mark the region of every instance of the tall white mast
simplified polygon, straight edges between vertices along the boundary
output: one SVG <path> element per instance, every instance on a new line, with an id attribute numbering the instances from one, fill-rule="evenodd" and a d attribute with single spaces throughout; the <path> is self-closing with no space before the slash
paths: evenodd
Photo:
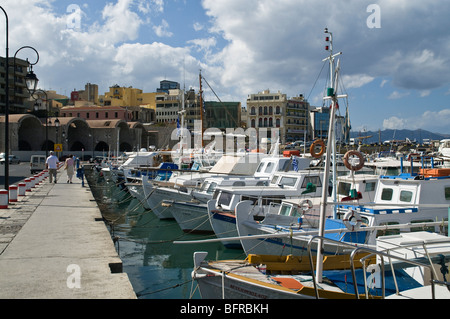
<path id="1" fill-rule="evenodd" d="M 330 51 L 330 56 L 323 60 L 324 61 L 329 60 L 330 66 L 330 88 L 327 89 L 327 93 L 324 99 L 331 99 L 331 104 L 329 126 L 324 173 L 324 175 L 320 212 L 319 236 L 323 237 L 325 233 L 325 225 L 327 202 L 330 167 L 331 153 L 335 151 L 334 143 L 335 145 L 334 139 L 335 117 L 337 106 L 337 99 L 339 98 L 346 97 L 346 95 L 336 95 L 338 84 L 338 79 L 340 66 L 340 62 L 338 59 L 336 70 L 334 70 L 334 61 L 335 57 L 342 54 L 342 52 L 333 55 L 332 48 L 332 35 L 326 27 L 324 32 L 328 35 L 325 40 L 330 44 L 325 47 L 326 50 Z M 316 271 L 316 280 L 318 283 L 322 282 L 323 263 L 322 262 L 323 256 L 322 252 L 323 242 L 320 238 L 318 243 Z M 334 170 L 336 166 L 335 164 L 333 170 Z"/>

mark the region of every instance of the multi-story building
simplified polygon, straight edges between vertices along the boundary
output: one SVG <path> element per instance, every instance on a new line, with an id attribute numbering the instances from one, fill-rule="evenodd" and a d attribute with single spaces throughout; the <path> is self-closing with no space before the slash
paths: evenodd
<path id="1" fill-rule="evenodd" d="M 176 123 L 179 116 L 179 112 L 182 108 L 182 97 L 183 91 L 178 89 L 170 90 L 169 89 L 169 93 L 161 93 L 156 95 L 156 121 L 160 123 Z"/>
<path id="2" fill-rule="evenodd" d="M 18 58 L 15 59 L 15 70 L 14 67 L 14 58 L 9 58 L 9 98 L 10 102 L 9 107 L 9 111 L 11 114 L 18 113 L 26 113 L 29 108 L 29 103 L 26 101 L 29 99 L 30 95 L 27 89 L 25 78 L 28 72 L 29 62 Z M 0 56 L 0 112 L 5 114 L 6 96 L 6 69 L 7 65 L 6 58 Z"/>
<path id="3" fill-rule="evenodd" d="M 328 139 L 328 134 L 330 119 L 330 107 L 319 107 L 311 110 L 311 123 L 313 135 L 313 139 Z M 335 120 L 335 126 L 336 140 L 343 142 L 345 133 L 344 131 L 345 123 L 345 117 L 340 115 L 336 115 Z"/>
<path id="4" fill-rule="evenodd" d="M 294 97 L 288 100 L 286 104 L 285 131 L 286 142 L 290 142 L 300 140 L 309 139 L 310 137 L 309 133 L 310 123 L 310 106 L 308 102 L 304 99 L 303 95 L 299 95 L 298 97 Z"/>
<path id="5" fill-rule="evenodd" d="M 85 90 L 75 90 L 71 92 L 71 96 L 70 100 L 73 105 L 75 101 L 87 101 L 92 103 L 93 104 L 98 105 L 98 85 L 89 83 L 88 82 L 85 86 Z"/>
<path id="6" fill-rule="evenodd" d="M 180 84 L 177 82 L 165 80 L 161 81 L 160 82 L 160 88 L 157 88 L 157 93 L 168 93 L 169 95 L 169 90 L 173 90 L 180 89 Z"/>
<path id="7" fill-rule="evenodd" d="M 301 96 L 288 99 L 286 95 L 280 92 L 273 93 L 269 90 L 265 90 L 256 94 L 251 94 L 247 100 L 247 126 L 250 128 L 256 128 L 259 132 L 263 127 L 266 132 L 268 138 L 272 138 L 272 131 L 278 130 L 281 143 L 284 143 L 304 138 L 305 134 L 309 136 L 309 103 Z"/>

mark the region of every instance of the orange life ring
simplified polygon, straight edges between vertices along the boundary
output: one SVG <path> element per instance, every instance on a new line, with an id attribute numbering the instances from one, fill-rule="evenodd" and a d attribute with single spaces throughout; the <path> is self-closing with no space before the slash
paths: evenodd
<path id="1" fill-rule="evenodd" d="M 320 139 L 318 139 L 313 142 L 310 147 L 310 154 L 315 158 L 319 158 L 324 154 L 326 147 L 325 148 L 325 143 Z M 320 146 L 321 147 L 319 152 L 317 153 L 315 152 L 315 148 L 316 146 Z"/>
<path id="2" fill-rule="evenodd" d="M 365 160 L 363 155 L 360 152 L 352 150 L 346 153 L 343 158 L 344 165 L 350 170 L 355 171 L 357 171 L 363 168 Z M 358 157 L 359 161 L 360 162 L 356 165 L 352 165 L 349 161 L 350 156 L 354 156 Z"/>

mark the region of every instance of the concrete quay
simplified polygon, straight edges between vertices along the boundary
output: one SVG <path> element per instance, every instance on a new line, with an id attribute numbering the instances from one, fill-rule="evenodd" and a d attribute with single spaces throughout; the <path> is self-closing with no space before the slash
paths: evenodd
<path id="1" fill-rule="evenodd" d="M 0 209 L 0 299 L 136 299 L 136 295 L 126 273 L 122 273 L 122 262 L 117 253 L 110 235 L 102 219 L 101 213 L 87 183 L 82 187 L 80 179 L 73 177 L 73 184 L 66 183 L 67 179 L 66 171 L 59 169 L 57 178 L 58 182 L 50 184 L 47 178 L 24 196 L 18 196 L 17 203 L 9 203 L 8 209 Z"/>

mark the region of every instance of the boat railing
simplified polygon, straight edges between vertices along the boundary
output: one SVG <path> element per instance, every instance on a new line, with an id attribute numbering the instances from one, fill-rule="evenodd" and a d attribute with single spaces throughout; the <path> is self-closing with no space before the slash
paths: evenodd
<path id="1" fill-rule="evenodd" d="M 381 290 L 383 299 L 386 297 L 385 292 L 385 267 L 384 258 L 388 258 L 397 294 L 399 294 L 399 291 L 395 274 L 393 260 L 414 266 L 428 268 L 430 272 L 431 295 L 434 300 L 435 298 L 435 284 L 447 285 L 447 287 L 450 287 L 450 283 L 437 280 L 437 275 L 427 250 L 427 243 L 422 243 L 426 256 L 430 263 L 424 263 L 414 259 L 407 259 L 397 256 L 391 254 L 391 252 L 397 249 L 402 249 L 419 245 L 417 243 L 393 248 L 385 251 L 380 251 L 366 247 L 356 247 L 353 245 L 334 240 L 321 236 L 313 236 L 308 243 L 307 250 L 309 257 L 311 270 L 314 275 L 313 256 L 311 250 L 312 243 L 316 240 L 320 240 L 329 242 L 344 246 L 354 248 L 350 256 L 350 265 L 355 292 L 355 298 L 359 300 L 360 296 L 358 289 L 358 284 L 356 278 L 355 264 L 354 259 L 358 254 L 364 252 L 368 254 L 359 260 L 363 267 L 363 271 L 365 294 L 366 298 L 368 298 L 368 289 L 366 271 L 366 259 L 372 259 L 375 255 L 380 258 Z M 319 299 L 319 291 L 316 277 L 313 275 L 312 277 L 316 298 Z M 434 241 L 429 244 L 448 243 L 448 240 L 443 240 L 441 241 Z"/>
<path id="2" fill-rule="evenodd" d="M 319 299 L 319 293 L 317 281 L 316 277 L 314 275 L 314 267 L 313 256 L 311 248 L 312 244 L 315 240 L 321 240 L 324 242 L 326 241 L 338 245 L 348 247 L 352 249 L 356 249 L 354 244 L 346 243 L 341 241 L 337 241 L 332 239 L 317 235 L 312 237 L 311 237 L 307 245 L 307 253 L 309 257 L 310 264 L 310 268 L 313 275 L 312 278 L 314 288 L 315 292 L 316 298 Z"/>
<path id="3" fill-rule="evenodd" d="M 440 282 L 436 279 L 437 275 L 434 268 L 426 248 L 427 243 L 423 242 L 422 245 L 426 253 L 429 263 L 424 263 L 414 259 L 406 259 L 402 257 L 390 254 L 394 250 L 408 247 L 419 246 L 417 243 L 408 245 L 405 245 L 384 251 L 377 251 L 377 250 L 365 247 L 358 247 L 351 253 L 350 258 L 352 274 L 355 290 L 357 292 L 357 286 L 354 259 L 355 255 L 363 251 L 370 254 L 360 259 L 360 260 L 363 265 L 365 294 L 368 298 L 368 289 L 366 281 L 366 274 L 365 259 L 375 256 L 380 257 L 381 279 L 382 298 L 385 298 L 385 269 L 384 257 L 388 258 L 396 290 L 396 295 L 400 294 L 394 270 L 394 265 L 393 260 L 415 266 L 428 268 L 431 276 L 430 283 L 431 295 L 432 299 L 435 299 L 435 284 Z M 359 294 L 356 293 L 356 299 L 359 299 Z M 440 242 L 435 241 L 431 244 L 436 244 Z M 448 241 L 442 241 L 442 243 L 448 243 Z"/>

